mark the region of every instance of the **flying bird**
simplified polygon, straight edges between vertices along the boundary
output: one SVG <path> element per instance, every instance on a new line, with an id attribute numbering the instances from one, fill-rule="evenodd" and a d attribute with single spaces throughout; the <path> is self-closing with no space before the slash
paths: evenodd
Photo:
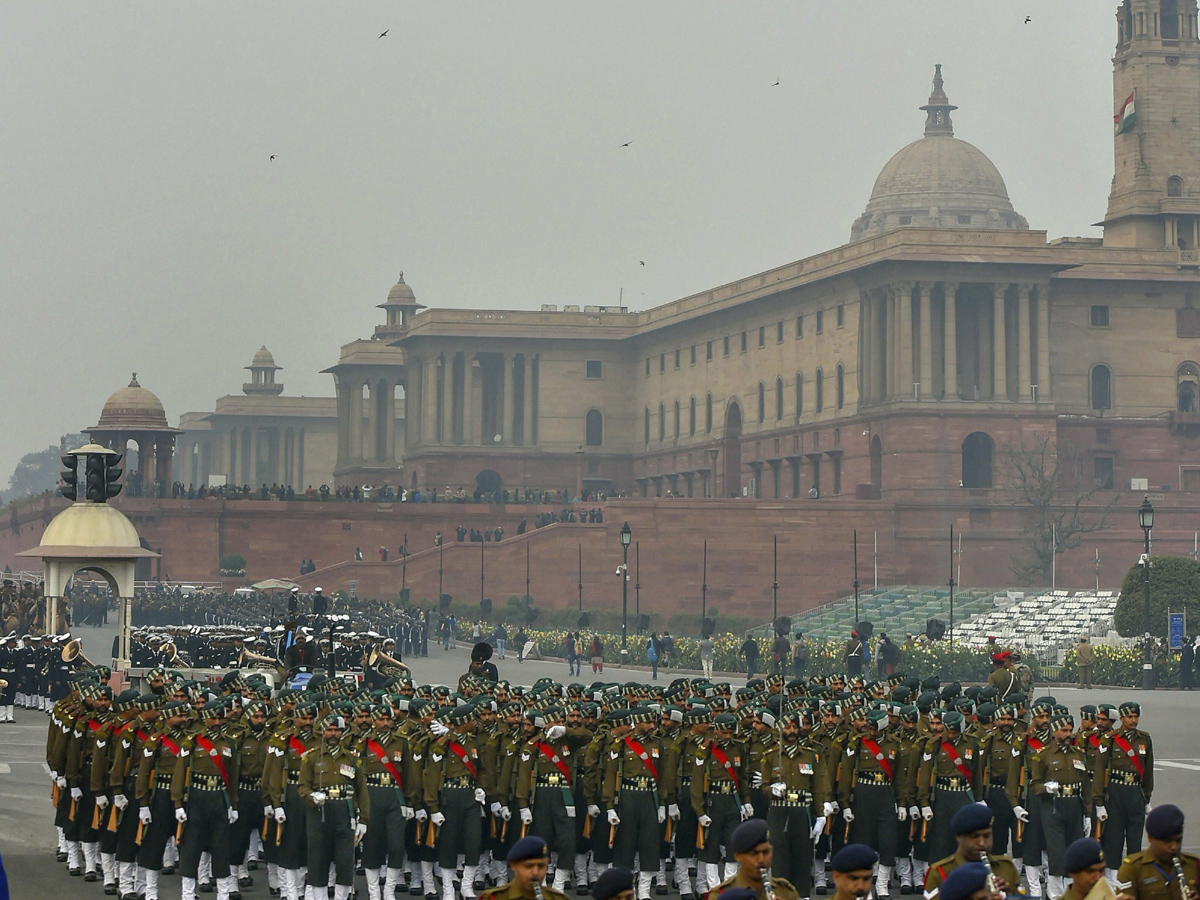
<path id="1" fill-rule="evenodd" d="M 1026 24 L 1028 24 L 1032 22 L 1031 16 L 1026 16 L 1024 22 Z"/>
<path id="2" fill-rule="evenodd" d="M 629 147 L 632 142 L 631 140 L 620 145 L 623 148 Z"/>
<path id="3" fill-rule="evenodd" d="M 779 86 L 780 84 L 780 80 L 777 78 L 776 82 L 771 86 Z"/>
<path id="4" fill-rule="evenodd" d="M 269 158 L 269 161 L 273 161 L 276 159 L 276 155 L 272 154 Z"/>
<path id="5" fill-rule="evenodd" d="M 643 260 L 639 260 L 639 265 L 643 267 L 645 266 L 645 262 Z"/>
<path id="6" fill-rule="evenodd" d="M 388 35 L 390 29 L 387 29 L 380 34 L 377 39 L 380 39 Z"/>

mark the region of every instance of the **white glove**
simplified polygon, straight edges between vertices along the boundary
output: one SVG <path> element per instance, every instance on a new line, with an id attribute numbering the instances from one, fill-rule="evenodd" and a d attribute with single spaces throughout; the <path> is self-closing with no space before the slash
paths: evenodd
<path id="1" fill-rule="evenodd" d="M 325 793 L 320 791 L 314 791 L 309 795 L 312 802 L 318 806 L 321 806 L 326 801 L 327 797 Z"/>
<path id="2" fill-rule="evenodd" d="M 414 811 L 412 807 L 408 806 L 402 806 L 401 811 L 402 815 L 405 820 L 412 820 L 414 817 Z"/>
<path id="3" fill-rule="evenodd" d="M 368 827 L 366 823 L 359 821 L 355 826 L 355 836 L 357 840 L 361 840 L 366 833 Z"/>
<path id="4" fill-rule="evenodd" d="M 844 818 L 846 822 L 853 822 L 855 818 L 852 808 L 847 808 L 842 811 L 843 818 Z"/>
<path id="5" fill-rule="evenodd" d="M 712 819 L 707 815 L 702 815 L 698 817 L 698 824 L 703 827 L 709 827 L 712 823 Z"/>
<path id="6" fill-rule="evenodd" d="M 59 776 L 57 772 L 53 770 L 49 772 L 52 783 L 57 783 Z"/>
<path id="7" fill-rule="evenodd" d="M 429 818 L 432 824 L 439 827 L 445 823 L 445 816 L 440 812 L 436 812 Z"/>
<path id="8" fill-rule="evenodd" d="M 921 814 L 923 818 L 927 821 L 932 820 L 934 814 L 931 807 L 926 806 L 921 808 Z"/>
<path id="9" fill-rule="evenodd" d="M 95 804 L 99 809 L 104 810 L 108 805 L 110 801 L 106 795 L 100 794 L 95 797 Z"/>
<path id="10" fill-rule="evenodd" d="M 495 816 L 500 816 L 502 805 L 497 801 L 490 804 L 490 809 L 491 813 Z"/>
<path id="11" fill-rule="evenodd" d="M 1105 806 L 1099 805 L 1095 809 L 1096 818 L 1099 822 L 1103 822 L 1107 820 L 1108 814 Z"/>
<path id="12" fill-rule="evenodd" d="M 666 808 L 663 806 L 659 806 L 657 812 L 658 822 L 661 824 L 666 820 L 667 814 Z"/>
<path id="13" fill-rule="evenodd" d="M 763 782 L 763 777 L 761 772 L 755 772 L 751 780 L 752 787 L 758 788 L 762 786 Z"/>
<path id="14" fill-rule="evenodd" d="M 435 737 L 441 737 L 449 732 L 449 728 L 444 724 L 434 719 L 430 726 L 431 731 Z"/>
<path id="15" fill-rule="evenodd" d="M 228 809 L 228 820 L 231 825 L 237 822 L 239 815 L 238 810 L 234 809 Z"/>
<path id="16" fill-rule="evenodd" d="M 427 810 L 421 808 L 415 810 L 415 817 L 418 822 L 423 822 L 427 819 L 428 815 Z"/>
<path id="17" fill-rule="evenodd" d="M 486 804 L 486 796 L 485 791 L 481 788 L 476 788 L 474 792 L 474 798 L 476 802 L 482 805 Z"/>
<path id="18" fill-rule="evenodd" d="M 815 819 L 813 828 L 811 834 L 811 839 L 815 842 L 819 840 L 825 826 L 826 821 L 826 817 L 820 816 Z"/>
<path id="19" fill-rule="evenodd" d="M 531 810 L 527 807 L 525 808 L 521 808 L 519 812 L 522 823 L 527 824 L 531 824 L 533 819 Z"/>
<path id="20" fill-rule="evenodd" d="M 119 793 L 114 795 L 113 802 L 118 810 L 123 810 L 127 808 L 128 804 L 128 799 L 124 793 Z"/>
<path id="21" fill-rule="evenodd" d="M 1083 821 L 1083 833 L 1085 838 L 1091 837 L 1092 825 L 1091 820 L 1089 817 L 1085 817 Z"/>
<path id="22" fill-rule="evenodd" d="M 1056 781 L 1047 781 L 1044 783 L 1045 791 L 1048 795 L 1054 796 L 1058 795 L 1060 788 L 1060 784 Z"/>
<path id="23" fill-rule="evenodd" d="M 610 809 L 607 813 L 607 821 L 612 825 L 617 825 L 620 823 L 620 819 L 616 811 L 617 810 Z"/>
<path id="24" fill-rule="evenodd" d="M 511 820 L 511 811 L 509 807 L 505 806 L 501 808 L 501 818 L 506 822 Z"/>
<path id="25" fill-rule="evenodd" d="M 587 811 L 587 815 L 590 817 L 596 817 L 600 815 L 600 810 L 598 806 L 593 804 L 588 806 Z"/>
<path id="26" fill-rule="evenodd" d="M 152 820 L 151 811 L 149 807 L 142 807 L 138 813 L 140 821 L 145 824 L 150 824 Z"/>
<path id="27" fill-rule="evenodd" d="M 71 788 L 70 795 L 72 799 L 78 802 L 82 799 L 83 795 L 81 788 L 75 787 Z"/>
<path id="28" fill-rule="evenodd" d="M 187 814 L 185 809 L 181 807 L 182 808 L 176 808 L 175 813 L 175 817 L 178 823 L 185 823 L 187 820 Z"/>
<path id="29" fill-rule="evenodd" d="M 824 802 L 822 813 L 824 817 L 831 817 L 836 811 L 836 804 L 832 802 Z"/>
<path id="30" fill-rule="evenodd" d="M 552 741 L 558 740 L 564 736 L 566 730 L 564 725 L 557 724 L 552 726 L 547 730 L 546 735 L 547 740 Z"/>
<path id="31" fill-rule="evenodd" d="M 908 811 L 909 817 L 913 819 L 919 818 L 921 815 L 921 811 L 916 805 L 908 807 Z"/>
<path id="32" fill-rule="evenodd" d="M 274 809 L 274 817 L 276 822 L 280 824 L 284 823 L 286 820 L 286 815 L 284 807 L 279 807 Z"/>
<path id="33" fill-rule="evenodd" d="M 274 808 L 271 806 L 264 806 L 264 818 L 268 819 L 272 818 L 274 813 Z"/>
<path id="34" fill-rule="evenodd" d="M 56 783 L 60 790 L 66 789 L 67 785 L 67 781 L 65 777 L 59 775 L 56 779 Z"/>
<path id="35" fill-rule="evenodd" d="M 668 807 L 668 816 L 673 820 L 678 820 L 681 815 L 680 810 L 677 804 L 670 804 Z"/>
<path id="36" fill-rule="evenodd" d="M 838 812 L 840 808 L 839 803 L 835 800 L 829 802 L 833 813 Z"/>
<path id="37" fill-rule="evenodd" d="M 897 810 L 897 815 L 898 821 L 903 822 L 907 821 L 908 812 L 906 807 L 899 806 Z"/>
<path id="38" fill-rule="evenodd" d="M 741 811 L 743 820 L 752 818 L 754 814 L 753 804 L 747 803 L 741 806 Z"/>
<path id="39" fill-rule="evenodd" d="M 776 797 L 782 797 L 786 794 L 787 787 L 786 783 L 782 782 L 776 782 L 771 785 L 771 793 Z"/>

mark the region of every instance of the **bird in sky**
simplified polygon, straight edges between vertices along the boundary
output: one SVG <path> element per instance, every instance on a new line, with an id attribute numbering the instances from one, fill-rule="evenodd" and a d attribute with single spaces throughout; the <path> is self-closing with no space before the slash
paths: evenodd
<path id="1" fill-rule="evenodd" d="M 771 86 L 779 86 L 780 84 L 780 80 L 777 78 L 776 82 Z"/>
<path id="2" fill-rule="evenodd" d="M 388 35 L 390 29 L 386 29 L 379 35 L 377 39 L 380 39 Z"/>
<path id="3" fill-rule="evenodd" d="M 629 147 L 632 142 L 631 140 L 620 145 L 623 148 Z"/>
<path id="4" fill-rule="evenodd" d="M 639 260 L 639 265 L 643 267 L 645 266 L 645 262 L 643 260 Z"/>
<path id="5" fill-rule="evenodd" d="M 269 161 L 273 161 L 276 159 L 276 155 L 272 154 L 269 158 Z"/>
<path id="6" fill-rule="evenodd" d="M 1024 22 L 1026 24 L 1028 24 L 1032 22 L 1031 16 L 1026 16 Z"/>

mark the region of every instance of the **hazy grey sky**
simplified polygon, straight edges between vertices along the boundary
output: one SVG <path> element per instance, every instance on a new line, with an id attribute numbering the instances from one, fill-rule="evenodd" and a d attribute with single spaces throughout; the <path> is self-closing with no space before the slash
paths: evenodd
<path id="1" fill-rule="evenodd" d="M 105 398 L 133 372 L 164 401 L 170 421 L 239 389 L 252 353 L 264 343 L 273 351 L 289 394 L 332 395 L 332 380 L 317 371 L 336 362 L 339 345 L 370 334 L 399 269 L 427 306 L 526 308 L 552 303 L 615 303 L 623 286 L 628 306 L 644 308 L 844 243 L 881 167 L 897 149 L 920 136 L 934 63 L 941 61 L 957 135 L 986 151 L 1004 176 L 1015 208 L 1051 236 L 1098 233 L 1112 173 L 1111 72 L 1117 0 L 1058 2 L 648 2 L 72 3 L 0 3 L 0 303 L 4 312 L 0 472 L 5 479 L 20 455 L 94 423 Z"/>

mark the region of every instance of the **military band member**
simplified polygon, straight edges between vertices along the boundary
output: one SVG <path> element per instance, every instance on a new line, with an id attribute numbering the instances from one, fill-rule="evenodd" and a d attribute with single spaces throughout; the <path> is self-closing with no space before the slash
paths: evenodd
<path id="1" fill-rule="evenodd" d="M 1106 877 L 1106 865 L 1102 845 L 1092 838 L 1082 838 L 1070 844 L 1064 854 L 1064 867 L 1071 881 L 1067 892 L 1064 896 L 1064 900 L 1085 900 L 1094 886 L 1102 879 Z"/>
<path id="2" fill-rule="evenodd" d="M 1140 717 L 1140 704 L 1128 700 L 1119 706 L 1120 726 L 1099 740 L 1098 758 L 1092 790 L 1096 819 L 1103 824 L 1101 839 L 1106 859 L 1119 860 L 1125 854 L 1137 854 L 1142 848 L 1141 836 L 1154 785 L 1154 756 L 1151 735 L 1138 728 Z"/>
<path id="3" fill-rule="evenodd" d="M 618 867 L 608 869 L 597 878 L 591 889 L 590 893 L 594 900 L 635 900 L 633 885 L 634 876 L 630 870 Z"/>
<path id="4" fill-rule="evenodd" d="M 371 713 L 372 727 L 360 740 L 358 754 L 362 764 L 370 803 L 371 814 L 362 844 L 362 864 L 365 870 L 369 900 L 393 900 L 396 888 L 401 884 L 401 875 L 405 859 L 405 833 L 407 822 L 415 816 L 407 797 L 408 793 L 421 790 L 421 767 L 412 759 L 407 740 L 393 729 L 393 713 L 389 706 L 382 704 L 375 707 Z M 380 868 L 387 866 L 382 894 L 380 888 Z"/>
<path id="5" fill-rule="evenodd" d="M 1084 751 L 1073 741 L 1074 721 L 1069 714 L 1060 714 L 1050 722 L 1054 740 L 1032 758 L 1031 783 L 1038 802 L 1049 869 L 1047 882 L 1051 898 L 1061 897 L 1065 890 L 1063 858 L 1067 845 L 1084 836 L 1085 803 L 1089 788 Z"/>
<path id="6" fill-rule="evenodd" d="M 1117 900 L 1200 900 L 1200 894 L 1197 890 L 1198 866 L 1197 856 L 1182 851 L 1184 824 L 1184 814 L 1176 805 L 1164 804 L 1152 810 L 1146 818 L 1147 849 L 1128 855 L 1123 861 L 1116 877 Z M 1183 884 L 1179 884 L 1181 871 Z"/>
<path id="7" fill-rule="evenodd" d="M 752 818 L 740 824 L 734 831 L 730 839 L 730 851 L 739 865 L 736 873 L 708 891 L 707 900 L 717 900 L 727 892 L 741 890 L 748 893 L 738 894 L 746 900 L 799 900 L 800 896 L 795 887 L 787 879 L 772 875 L 773 848 L 766 820 Z"/>
<path id="8" fill-rule="evenodd" d="M 993 890 L 989 883 L 990 876 L 987 866 L 980 862 L 978 863 L 966 863 L 956 868 L 942 885 L 940 892 L 941 900 L 1004 900 L 1004 895 L 1001 891 Z"/>
<path id="9" fill-rule="evenodd" d="M 566 900 L 566 895 L 550 887 L 543 886 L 549 861 L 549 851 L 543 838 L 531 835 L 517 840 L 507 855 L 507 861 L 513 876 L 509 882 L 483 892 L 479 900 Z"/>
<path id="10" fill-rule="evenodd" d="M 870 894 L 875 876 L 875 867 L 880 855 L 871 847 L 863 844 L 848 843 L 834 854 L 831 860 L 835 890 L 834 900 L 861 900 Z"/>
<path id="11" fill-rule="evenodd" d="M 954 855 L 936 861 L 930 865 L 924 888 L 924 897 L 928 900 L 938 896 L 939 890 L 951 872 L 964 864 L 983 862 L 985 857 L 994 877 L 997 889 L 1003 894 L 1016 893 L 1020 887 L 1020 877 L 1010 857 L 993 853 L 993 813 L 987 805 L 980 802 L 961 807 L 953 816 L 949 826 L 957 839 L 957 849 Z"/>

